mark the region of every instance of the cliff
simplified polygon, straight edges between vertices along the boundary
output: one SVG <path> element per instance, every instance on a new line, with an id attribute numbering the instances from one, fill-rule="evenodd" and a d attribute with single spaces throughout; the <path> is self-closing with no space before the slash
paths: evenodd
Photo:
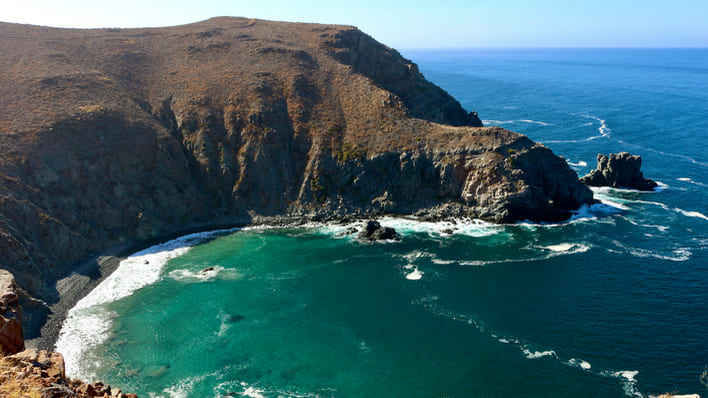
<path id="1" fill-rule="evenodd" d="M 497 127 L 483 127 L 476 114 L 467 112 L 447 93 L 424 79 L 416 65 L 353 27 L 272 22 L 237 18 L 218 18 L 194 24 L 169 28 L 71 30 L 0 23 L 0 157 L 0 264 L 14 273 L 20 286 L 50 303 L 56 293 L 51 282 L 75 269 L 78 263 L 109 248 L 143 242 L 197 225 L 249 223 L 271 217 L 317 219 L 395 213 L 431 217 L 472 216 L 499 222 L 562 219 L 568 211 L 592 200 L 592 194 L 560 157 L 523 136 Z"/>

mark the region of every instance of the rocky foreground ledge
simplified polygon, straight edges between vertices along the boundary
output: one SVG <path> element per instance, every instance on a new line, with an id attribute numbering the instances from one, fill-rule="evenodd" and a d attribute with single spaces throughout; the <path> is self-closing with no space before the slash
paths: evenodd
<path id="1" fill-rule="evenodd" d="M 13 276 L 5 270 L 0 269 L 0 397 L 17 398 L 25 397 L 32 398 L 90 398 L 94 397 L 107 398 L 137 398 L 137 394 L 123 393 L 119 388 L 113 388 L 100 382 L 95 382 L 88 384 L 79 380 L 67 378 L 65 374 L 65 363 L 62 355 L 58 353 L 49 351 L 32 349 L 24 350 L 24 341 L 21 322 L 21 308 L 17 301 L 18 292 Z"/>

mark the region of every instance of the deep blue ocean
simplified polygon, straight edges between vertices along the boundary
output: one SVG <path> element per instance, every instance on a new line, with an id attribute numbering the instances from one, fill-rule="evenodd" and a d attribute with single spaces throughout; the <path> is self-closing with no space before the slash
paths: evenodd
<path id="1" fill-rule="evenodd" d="M 363 243 L 342 234 L 348 226 L 316 224 L 289 228 L 252 228 L 191 235 L 135 254 L 71 311 L 56 348 L 65 354 L 69 376 L 103 380 L 144 397 L 637 397 L 668 392 L 708 394 L 699 377 L 708 364 L 708 49 L 472 49 L 401 51 L 420 66 L 421 73 L 480 115 L 486 125 L 498 125 L 527 135 L 562 156 L 582 176 L 595 167 L 597 154 L 626 151 L 642 156 L 644 175 L 662 184 L 656 192 L 607 189 L 593 190 L 604 205 L 579 210 L 570 222 L 554 225 L 519 224 L 502 226 L 471 220 L 435 224 L 386 217 L 380 223 L 395 227 L 403 237 L 399 243 Z"/>

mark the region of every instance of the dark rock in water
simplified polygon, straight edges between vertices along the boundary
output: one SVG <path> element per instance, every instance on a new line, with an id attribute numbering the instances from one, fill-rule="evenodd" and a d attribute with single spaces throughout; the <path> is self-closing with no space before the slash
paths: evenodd
<path id="1" fill-rule="evenodd" d="M 229 317 L 229 321 L 232 323 L 234 323 L 242 320 L 245 319 L 245 316 L 239 315 L 232 315 Z"/>
<path id="2" fill-rule="evenodd" d="M 358 235 L 359 239 L 370 241 L 385 240 L 400 240 L 394 228 L 381 226 L 378 221 L 368 220 L 363 230 Z"/>
<path id="3" fill-rule="evenodd" d="M 209 272 L 214 270 L 214 267 L 212 266 L 208 267 L 207 267 L 201 270 L 201 273 L 204 273 Z"/>
<path id="4" fill-rule="evenodd" d="M 655 181 L 643 178 L 643 174 L 640 170 L 641 166 L 641 157 L 637 155 L 632 155 L 627 152 L 622 152 L 618 154 L 610 154 L 609 158 L 602 154 L 598 154 L 597 158 L 598 162 L 597 168 L 585 176 L 581 178 L 581 182 L 589 186 L 606 186 L 618 188 L 631 188 L 644 191 L 650 191 L 659 186 Z"/>
<path id="5" fill-rule="evenodd" d="M 358 229 L 355 227 L 351 227 L 344 231 L 343 235 L 350 235 L 354 234 L 358 232 Z"/>

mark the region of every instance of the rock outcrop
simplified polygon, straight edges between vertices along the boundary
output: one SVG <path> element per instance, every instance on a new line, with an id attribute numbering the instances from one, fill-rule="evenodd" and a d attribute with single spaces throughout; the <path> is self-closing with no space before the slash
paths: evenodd
<path id="1" fill-rule="evenodd" d="M 18 290 L 13 276 L 10 272 L 0 269 L 0 397 L 30 397 L 57 398 L 73 397 L 86 398 L 92 397 L 127 398 L 137 398 L 136 394 L 124 394 L 118 389 L 112 389 L 100 382 L 88 384 L 78 380 L 70 380 L 66 378 L 64 357 L 59 353 L 43 350 L 32 349 L 24 350 L 24 341 L 22 329 L 21 311 L 18 298 Z"/>
<path id="2" fill-rule="evenodd" d="M 382 226 L 378 221 L 372 220 L 368 220 L 364 225 L 363 229 L 359 232 L 358 237 L 359 239 L 367 241 L 390 240 L 399 240 L 397 233 L 394 228 Z"/>
<path id="3" fill-rule="evenodd" d="M 11 356 L 0 358 L 0 397 L 26 397 L 65 398 L 69 397 L 86 398 L 98 397 L 103 398 L 139 398 L 135 393 L 123 393 L 119 388 L 113 388 L 98 381 L 89 384 L 78 380 L 66 378 L 64 360 L 62 354 L 43 350 L 29 349 Z"/>
<path id="4" fill-rule="evenodd" d="M 21 316 L 22 310 L 19 303 L 16 284 L 13 276 L 10 272 L 0 269 L 0 355 L 9 355 L 17 353 L 24 349 L 24 341 Z"/>
<path id="5" fill-rule="evenodd" d="M 152 29 L 107 29 L 73 30 L 0 23 L 0 161 L 0 262 L 13 272 L 21 288 L 51 304 L 57 294 L 52 282 L 76 269 L 76 264 L 114 247 L 126 247 L 197 226 L 246 224 L 276 217 L 283 219 L 332 219 L 346 216 L 366 218 L 383 214 L 415 214 L 432 219 L 466 215 L 503 223 L 521 220 L 561 220 L 569 211 L 592 201 L 592 192 L 577 180 L 577 174 L 547 148 L 513 132 L 495 127 L 482 127 L 479 119 L 438 87 L 424 79 L 415 64 L 355 28 L 346 26 L 282 23 L 236 18 L 218 18 L 190 25 Z"/>
<path id="6" fill-rule="evenodd" d="M 618 188 L 629 188 L 644 191 L 651 191 L 659 185 L 654 181 L 644 178 L 643 174 L 640 170 L 641 166 L 641 157 L 637 155 L 632 155 L 627 152 L 622 152 L 618 154 L 612 154 L 608 157 L 603 154 L 598 154 L 597 159 L 598 164 L 596 169 L 592 171 L 587 175 L 581 178 L 581 182 L 590 186 L 606 186 Z"/>

